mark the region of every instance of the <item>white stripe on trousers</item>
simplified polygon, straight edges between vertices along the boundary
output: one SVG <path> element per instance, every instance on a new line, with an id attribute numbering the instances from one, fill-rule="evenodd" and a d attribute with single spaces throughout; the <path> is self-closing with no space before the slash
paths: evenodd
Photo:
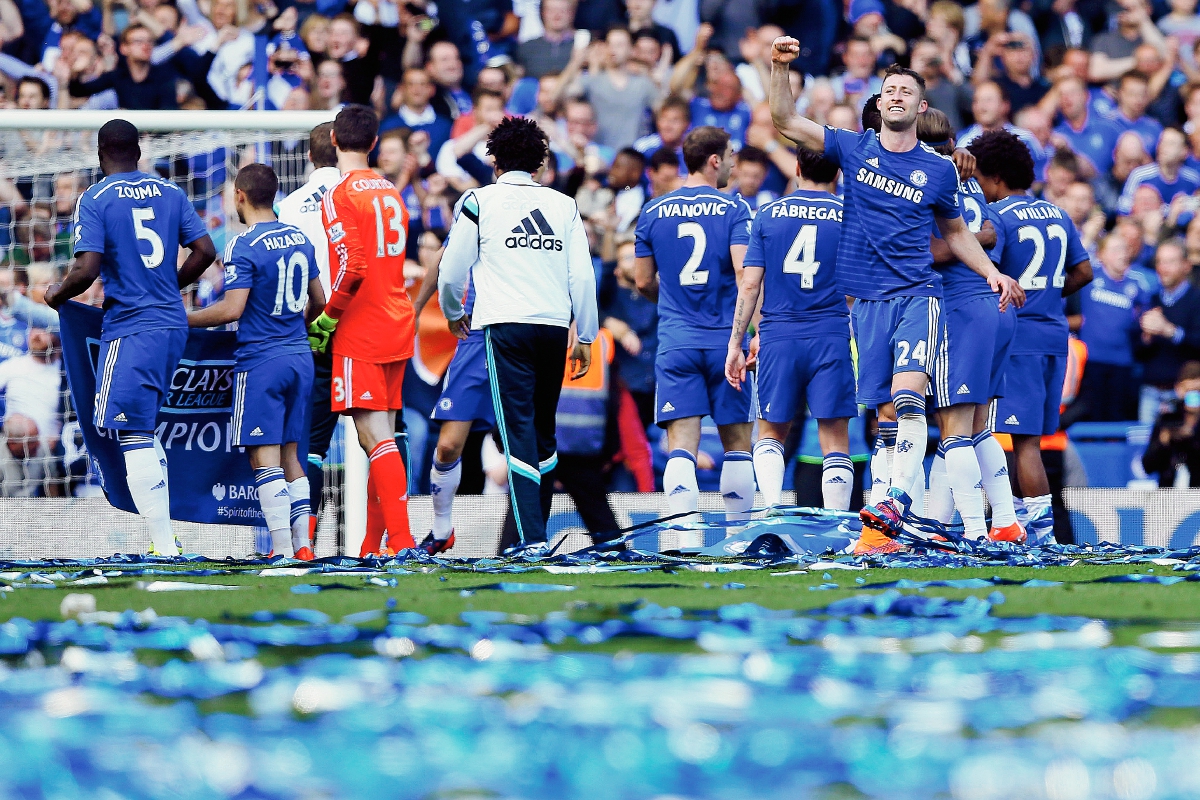
<path id="1" fill-rule="evenodd" d="M 236 441 L 233 443 L 237 446 L 242 446 L 241 435 L 245 404 L 245 393 L 248 374 L 244 372 L 235 374 L 235 389 L 233 415 L 233 434 Z"/>
<path id="2" fill-rule="evenodd" d="M 100 388 L 97 394 L 94 413 L 94 424 L 102 428 L 104 421 L 108 401 L 111 390 L 112 379 L 117 362 L 122 339 L 118 338 L 110 342 L 103 370 Z"/>

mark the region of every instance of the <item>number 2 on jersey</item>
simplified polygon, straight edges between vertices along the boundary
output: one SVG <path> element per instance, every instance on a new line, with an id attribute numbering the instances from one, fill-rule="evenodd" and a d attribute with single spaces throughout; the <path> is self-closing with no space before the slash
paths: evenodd
<path id="1" fill-rule="evenodd" d="M 783 262 L 783 273 L 788 274 L 800 274 L 800 289 L 812 289 L 814 285 L 814 280 L 820 266 L 820 262 L 814 260 L 817 236 L 817 225 L 803 225 L 798 232 Z"/>
<path id="2" fill-rule="evenodd" d="M 1065 264 L 1068 241 L 1067 233 L 1063 227 L 1057 224 L 1047 225 L 1045 237 L 1038 227 L 1030 225 L 1019 227 L 1018 238 L 1021 242 L 1032 241 L 1034 248 L 1034 253 L 1027 267 L 1020 275 L 1019 284 L 1025 290 L 1038 290 L 1045 289 L 1047 285 L 1047 277 L 1039 274 L 1044 263 L 1046 251 L 1046 237 L 1060 242 L 1057 266 L 1052 277 L 1051 285 L 1055 288 L 1062 288 L 1065 284 Z"/>
<path id="3" fill-rule="evenodd" d="M 164 259 L 165 251 L 161 237 L 144 223 L 155 219 L 154 208 L 132 208 L 131 213 L 136 237 L 140 240 L 148 242 L 151 248 L 151 254 L 140 256 L 146 269 L 154 269 L 161 265 Z"/>
<path id="4" fill-rule="evenodd" d="M 289 311 L 293 313 L 299 313 L 303 311 L 307 297 L 306 287 L 309 281 L 309 264 L 305 255 L 301 252 L 295 251 L 286 262 L 282 256 L 277 260 L 278 274 L 278 282 L 274 308 L 272 314 L 277 317 L 282 314 L 285 302 Z M 296 283 L 295 278 L 298 272 L 300 277 L 300 287 L 297 294 L 293 294 L 293 288 Z"/>
<path id="5" fill-rule="evenodd" d="M 705 230 L 699 223 L 691 222 L 685 222 L 678 225 L 677 237 L 681 239 L 687 237 L 694 239 L 692 252 L 680 273 L 679 280 L 681 286 L 699 286 L 707 284 L 709 277 L 709 270 L 697 270 L 703 260 L 707 243 Z"/>
<path id="6" fill-rule="evenodd" d="M 393 195 L 383 195 L 382 202 L 378 195 L 372 200 L 376 217 L 376 229 L 378 247 L 377 256 L 382 258 L 386 255 L 390 257 L 397 257 L 405 250 L 405 233 L 403 228 L 402 211 L 399 201 Z M 395 241 L 385 242 L 385 209 L 392 213 L 387 222 L 387 227 L 397 235 Z"/>

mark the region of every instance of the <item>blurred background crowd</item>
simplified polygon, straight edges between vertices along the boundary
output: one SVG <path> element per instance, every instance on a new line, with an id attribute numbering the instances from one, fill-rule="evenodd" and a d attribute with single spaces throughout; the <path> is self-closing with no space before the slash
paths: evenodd
<path id="1" fill-rule="evenodd" d="M 552 156 L 541 180 L 577 198 L 591 237 L 612 361 L 604 380 L 609 420 L 605 430 L 582 438 L 612 489 L 651 490 L 663 458 L 653 418 L 656 310 L 632 288 L 633 228 L 643 203 L 678 186 L 685 175 L 680 142 L 692 126 L 716 125 L 730 132 L 739 156 L 730 187 L 756 207 L 788 191 L 796 155 L 772 127 L 765 97 L 772 39 L 786 33 L 802 42 L 792 79 L 797 109 L 820 123 L 854 130 L 887 65 L 905 63 L 925 76 L 930 105 L 948 114 L 963 146 L 984 131 L 1005 127 L 1026 141 L 1037 163 L 1037 194 L 1067 210 L 1092 254 L 1097 280 L 1069 302 L 1068 314 L 1087 361 L 1078 387 L 1068 387 L 1069 422 L 1139 423 L 1154 428 L 1145 467 L 1167 484 L 1192 481 L 1187 468 L 1200 411 L 1200 290 L 1192 285 L 1200 252 L 1200 31 L 1194 0 L 980 0 L 970 5 L 944 0 L 415 0 L 0 0 L 0 103 L 24 109 L 333 109 L 346 102 L 371 104 L 382 121 L 375 167 L 399 186 L 410 210 L 409 269 L 414 297 L 446 234 L 455 200 L 463 191 L 493 179 L 483 144 L 505 114 L 535 118 L 550 137 Z M 26 130 L 0 133 L 0 297 L 0 392 L 4 392 L 4 495 L 93 492 L 57 363 L 56 320 L 40 299 L 69 259 L 70 216 L 79 192 L 94 177 L 77 167 L 18 174 L 11 166 L 87 148 L 86 136 Z M 415 491 L 421 488 L 436 431 L 427 420 L 454 345 L 435 307 L 422 314 L 419 354 L 409 373 L 405 419 Z M 187 187 L 202 214 L 219 217 L 227 164 L 269 159 L 289 192 L 304 182 L 306 141 L 296 138 L 212 158 L 147 164 Z M 504 478 L 487 433 L 479 432 L 462 489 L 498 490 Z M 794 462 L 798 489 L 820 460 L 815 439 L 797 425 Z M 191 299 L 201 306 L 220 295 L 220 273 L 213 269 Z M 719 467 L 721 447 L 714 441 L 700 467 Z"/>

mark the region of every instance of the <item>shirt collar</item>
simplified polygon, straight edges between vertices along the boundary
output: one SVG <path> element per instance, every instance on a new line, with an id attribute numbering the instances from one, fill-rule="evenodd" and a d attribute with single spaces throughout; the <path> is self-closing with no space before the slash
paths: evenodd
<path id="1" fill-rule="evenodd" d="M 436 114 L 432 106 L 427 104 L 424 110 L 420 112 L 415 112 L 407 106 L 403 105 L 400 108 L 398 114 L 406 125 L 410 127 L 421 125 L 428 125 L 433 124 L 436 120 Z"/>
<path id="2" fill-rule="evenodd" d="M 512 170 L 504 173 L 497 179 L 497 183 L 501 183 L 527 185 L 539 185 L 532 178 L 531 174 L 527 172 Z"/>
<path id="3" fill-rule="evenodd" d="M 1185 279 L 1176 289 L 1169 291 L 1164 288 L 1161 291 L 1161 298 L 1164 306 L 1170 307 L 1180 300 L 1187 291 L 1189 287 L 1189 283 Z"/>

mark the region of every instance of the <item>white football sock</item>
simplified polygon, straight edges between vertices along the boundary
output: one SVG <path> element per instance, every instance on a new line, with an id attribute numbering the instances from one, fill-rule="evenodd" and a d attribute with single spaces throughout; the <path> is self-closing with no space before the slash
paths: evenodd
<path id="1" fill-rule="evenodd" d="M 963 521 L 965 538 L 976 539 L 985 537 L 987 533 L 979 466 L 970 437 L 951 436 L 945 438 L 943 442 L 947 475 L 953 496 L 954 503 Z"/>
<path id="2" fill-rule="evenodd" d="M 1031 520 L 1037 517 L 1043 510 L 1051 507 L 1052 501 L 1050 494 L 1034 497 L 1026 497 L 1022 499 L 1029 518 Z"/>
<path id="3" fill-rule="evenodd" d="M 915 516 L 925 516 L 926 495 L 927 483 L 923 461 L 918 463 L 916 472 L 912 483 L 906 491 L 909 496 L 911 501 L 910 510 Z"/>
<path id="4" fill-rule="evenodd" d="M 855 481 L 853 463 L 848 455 L 844 453 L 832 452 L 824 455 L 822 463 L 822 492 L 824 507 L 831 510 L 846 511 L 850 508 Z"/>
<path id="5" fill-rule="evenodd" d="M 273 549 L 276 555 L 281 555 L 289 558 L 294 557 L 291 538 L 290 513 L 291 499 L 282 469 L 277 467 L 266 467 L 255 470 L 255 480 L 260 505 L 263 511 L 265 524 L 271 535 Z"/>
<path id="6" fill-rule="evenodd" d="M 897 423 L 893 422 L 880 422 L 876 448 L 871 461 L 872 485 L 868 501 L 870 505 L 875 505 L 884 500 L 890 487 L 895 444 Z"/>
<path id="7" fill-rule="evenodd" d="M 780 505 L 785 469 L 783 444 L 774 438 L 761 438 L 755 444 L 753 450 L 753 466 L 759 489 L 764 495 L 764 500 L 768 506 Z"/>
<path id="8" fill-rule="evenodd" d="M 724 455 L 720 479 L 720 489 L 725 505 L 727 522 L 750 520 L 750 512 L 754 505 L 755 489 L 755 476 L 751 453 L 744 451 L 727 451 Z"/>
<path id="9" fill-rule="evenodd" d="M 311 513 L 310 483 L 306 475 L 293 481 L 287 483 L 290 505 L 290 520 L 292 548 L 294 552 L 311 545 L 309 529 Z"/>
<path id="10" fill-rule="evenodd" d="M 158 441 L 152 433 L 147 440 L 139 436 L 121 436 L 121 445 L 127 472 L 126 479 L 130 493 L 139 514 L 147 520 L 155 550 L 159 555 L 172 556 L 179 554 L 171 524 L 169 498 L 166 476 L 158 453 L 151 440 Z"/>
<path id="11" fill-rule="evenodd" d="M 892 466 L 893 486 L 900 487 L 911 495 L 919 471 L 922 479 L 921 491 L 924 487 L 923 464 L 928 434 L 924 397 L 910 390 L 900 390 L 892 397 L 898 418 L 896 447 Z"/>
<path id="12" fill-rule="evenodd" d="M 954 503 L 948 478 L 943 449 L 940 445 L 931 467 L 929 474 L 929 501 L 927 511 L 927 516 L 944 524 L 952 523 L 954 512 Z"/>
<path id="13" fill-rule="evenodd" d="M 699 493 L 696 475 L 696 457 L 686 450 L 676 449 L 671 452 L 663 473 L 663 487 L 667 496 L 668 514 L 672 515 L 687 512 L 698 511 L 698 497 Z"/>
<path id="14" fill-rule="evenodd" d="M 973 438 L 973 444 L 981 471 L 983 487 L 992 509 L 992 527 L 1003 528 L 1015 523 L 1017 519 L 1005 452 L 990 430 L 985 430 Z"/>
<path id="15" fill-rule="evenodd" d="M 457 490 L 460 484 L 462 471 L 461 458 L 448 465 L 439 463 L 435 457 L 430 472 L 430 485 L 433 513 L 432 532 L 435 539 L 443 541 L 449 537 L 453 530 L 452 510 Z"/>

